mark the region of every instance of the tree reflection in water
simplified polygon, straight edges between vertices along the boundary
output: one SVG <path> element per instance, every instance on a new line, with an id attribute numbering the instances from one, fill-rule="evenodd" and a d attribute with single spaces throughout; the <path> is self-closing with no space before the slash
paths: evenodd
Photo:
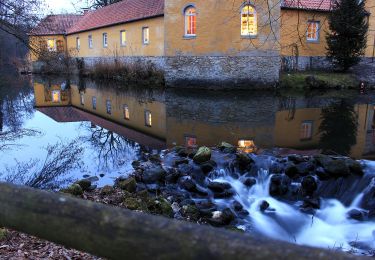
<path id="1" fill-rule="evenodd" d="M 59 142 L 53 145 L 49 145 L 46 147 L 47 155 L 44 160 L 34 159 L 24 162 L 17 161 L 16 166 L 10 167 L 6 167 L 6 171 L 0 174 L 3 180 L 11 183 L 29 186 L 34 188 L 51 190 L 60 188 L 72 182 L 72 178 L 65 178 L 63 177 L 72 170 L 79 168 L 82 162 L 83 149 L 78 139 L 68 143 Z"/>
<path id="2" fill-rule="evenodd" d="M 324 153 L 334 153 L 342 155 L 349 155 L 352 146 L 356 144 L 357 130 L 357 115 L 354 109 L 354 105 L 344 99 L 339 100 L 341 101 L 331 103 L 328 107 L 322 109 L 321 116 L 322 121 L 319 129 L 320 135 L 320 147 Z"/>
<path id="3" fill-rule="evenodd" d="M 115 133 L 102 127 L 91 124 L 89 127 L 86 123 L 81 126 L 87 128 L 90 133 L 89 137 L 83 137 L 85 142 L 89 142 L 93 148 L 93 150 L 97 151 L 97 160 L 99 168 L 103 167 L 108 168 L 115 168 L 124 164 L 126 160 L 134 160 L 138 156 L 140 152 L 140 148 L 138 144 Z"/>

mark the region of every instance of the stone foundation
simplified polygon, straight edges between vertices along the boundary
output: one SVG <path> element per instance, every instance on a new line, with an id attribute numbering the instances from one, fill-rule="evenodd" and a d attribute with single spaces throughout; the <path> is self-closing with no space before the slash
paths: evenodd
<path id="1" fill-rule="evenodd" d="M 333 67 L 331 63 L 327 60 L 325 56 L 301 56 L 297 57 L 293 56 L 282 56 L 281 61 L 282 59 L 282 71 L 296 71 L 317 70 L 329 70 L 333 69 Z"/>

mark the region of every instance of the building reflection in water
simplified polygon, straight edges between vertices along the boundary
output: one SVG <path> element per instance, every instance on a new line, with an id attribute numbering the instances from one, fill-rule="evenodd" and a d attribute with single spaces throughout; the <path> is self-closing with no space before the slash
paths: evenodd
<path id="1" fill-rule="evenodd" d="M 47 81 L 35 80 L 34 87 L 36 106 L 39 110 L 59 122 L 76 121 L 90 121 L 93 125 L 102 127 L 149 148 L 159 150 L 176 145 L 185 145 L 189 147 L 197 147 L 202 145 L 215 146 L 223 141 L 233 144 L 246 152 L 255 152 L 276 147 L 280 153 L 291 153 L 310 154 L 319 152 L 325 147 L 322 143 L 322 126 L 326 124 L 324 120 L 334 120 L 324 115 L 323 111 L 342 99 L 332 97 L 312 96 L 283 97 L 269 92 L 234 92 L 170 90 L 166 91 L 131 89 L 119 91 L 118 88 L 102 87 L 90 81 L 75 83 L 59 82 L 55 80 L 53 84 Z M 348 100 L 350 109 L 355 113 L 355 121 L 345 127 L 357 129 L 334 129 L 336 134 L 330 136 L 331 144 L 338 142 L 341 146 L 347 141 L 350 148 L 349 155 L 356 158 L 373 158 L 374 152 L 374 104 L 366 100 L 361 100 L 357 97 Z M 340 125 L 343 113 L 334 115 L 335 122 L 331 125 Z M 336 148 L 331 145 L 330 152 L 334 153 Z M 346 134 L 352 132 L 352 138 Z"/>

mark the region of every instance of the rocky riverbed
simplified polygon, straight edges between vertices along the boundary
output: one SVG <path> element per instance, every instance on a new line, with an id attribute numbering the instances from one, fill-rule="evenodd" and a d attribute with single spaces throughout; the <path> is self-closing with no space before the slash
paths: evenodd
<path id="1" fill-rule="evenodd" d="M 80 180 L 63 191 L 86 199 L 168 217 L 226 228 L 241 232 L 247 232 L 295 243 L 333 249 L 338 249 L 357 254 L 374 255 L 375 241 L 375 164 L 357 161 L 344 157 L 322 155 L 308 156 L 293 155 L 285 156 L 278 156 L 268 150 L 257 155 L 244 153 L 227 143 L 223 143 L 212 149 L 205 147 L 194 149 L 179 147 L 164 151 L 160 155 L 144 154 L 140 160 L 133 162 L 134 172 L 129 176 L 120 176 L 113 186 L 95 188 L 95 178 Z"/>

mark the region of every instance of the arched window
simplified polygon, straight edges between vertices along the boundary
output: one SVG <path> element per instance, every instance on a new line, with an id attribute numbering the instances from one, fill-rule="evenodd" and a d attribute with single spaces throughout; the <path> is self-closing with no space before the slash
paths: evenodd
<path id="1" fill-rule="evenodd" d="M 185 35 L 188 36 L 195 36 L 196 34 L 196 8 L 192 6 L 185 8 Z"/>
<path id="2" fill-rule="evenodd" d="M 247 5 L 242 8 L 241 13 L 241 35 L 244 36 L 253 36 L 257 35 L 257 16 L 256 11 L 254 7 L 250 5 Z"/>

